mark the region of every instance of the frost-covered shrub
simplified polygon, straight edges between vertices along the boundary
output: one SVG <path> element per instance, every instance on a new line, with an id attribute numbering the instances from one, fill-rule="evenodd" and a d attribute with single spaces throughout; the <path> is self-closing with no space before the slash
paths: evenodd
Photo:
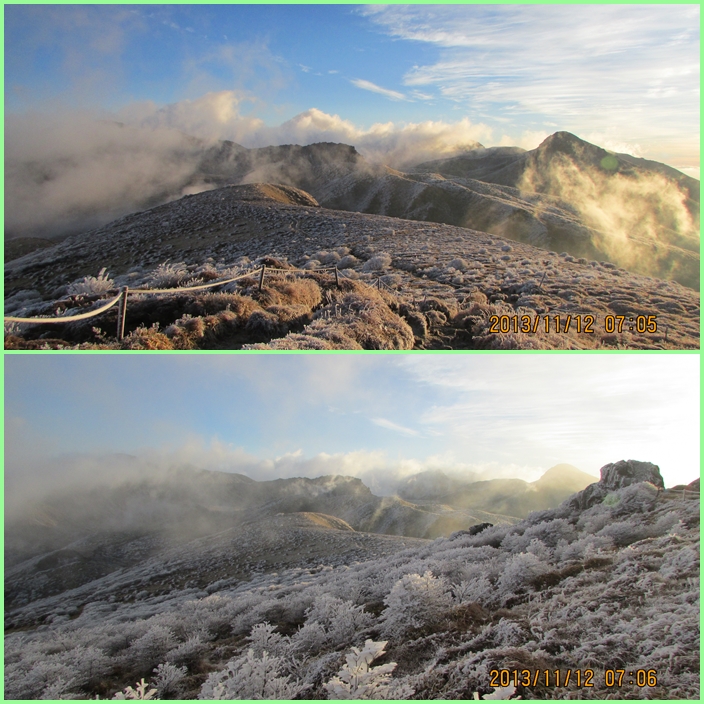
<path id="1" fill-rule="evenodd" d="M 250 648 L 246 655 L 230 661 L 222 671 L 211 673 L 202 686 L 198 699 L 294 699 L 303 688 L 297 681 L 292 682 L 290 676 L 281 674 L 282 658 L 271 657 L 265 652 L 258 659 Z"/>
<path id="2" fill-rule="evenodd" d="M 263 622 L 254 626 L 250 634 L 247 639 L 255 656 L 260 657 L 266 652 L 274 656 L 282 656 L 286 654 L 290 647 L 290 638 L 274 632 L 276 627 L 267 622 Z"/>
<path id="3" fill-rule="evenodd" d="M 140 682 L 137 683 L 135 689 L 131 686 L 126 687 L 122 692 L 119 692 L 111 699 L 116 700 L 150 700 L 154 699 L 158 689 L 153 688 L 149 689 L 150 685 L 145 682 L 143 677 Z"/>
<path id="4" fill-rule="evenodd" d="M 508 646 L 521 644 L 525 639 L 525 631 L 517 622 L 502 617 L 497 624 L 489 629 L 494 640 L 497 645 Z"/>
<path id="5" fill-rule="evenodd" d="M 674 527 L 680 525 L 680 517 L 676 512 L 672 511 L 659 517 L 658 519 L 650 531 L 651 535 L 656 536 L 661 536 L 669 532 Z"/>
<path id="6" fill-rule="evenodd" d="M 419 627 L 435 619 L 452 606 L 452 596 L 449 584 L 442 578 L 435 577 L 432 572 L 428 570 L 422 576 L 418 574 L 406 574 L 397 582 L 384 600 L 386 607 L 381 616 L 383 632 L 390 635 L 397 636 L 410 629 Z"/>
<path id="7" fill-rule="evenodd" d="M 207 646 L 201 639 L 200 635 L 195 635 L 188 638 L 185 642 L 181 643 L 166 653 L 166 657 L 168 661 L 178 664 L 195 664 L 205 651 Z"/>
<path id="8" fill-rule="evenodd" d="M 595 534 L 599 532 L 605 526 L 613 520 L 613 514 L 609 507 L 603 503 L 598 504 L 583 512 L 579 518 L 576 525 L 577 529 L 584 533 Z"/>
<path id="9" fill-rule="evenodd" d="M 667 578 L 677 578 L 687 576 L 695 576 L 699 574 L 699 552 L 695 548 L 689 547 L 677 551 L 671 552 L 666 555 L 660 568 L 660 574 Z"/>
<path id="10" fill-rule="evenodd" d="M 176 647 L 171 649 L 166 655 L 168 660 L 175 663 L 182 663 L 187 665 L 191 665 L 197 662 L 206 650 L 207 646 L 200 638 L 200 636 L 192 636 L 182 643 L 179 643 Z"/>
<path id="11" fill-rule="evenodd" d="M 465 545 L 478 547 L 487 546 L 495 548 L 499 548 L 507 534 L 511 532 L 513 528 L 510 524 L 499 524 L 486 529 L 466 541 Z"/>
<path id="12" fill-rule="evenodd" d="M 70 284 L 67 288 L 68 295 L 100 295 L 115 288 L 115 282 L 110 278 L 106 272 L 106 268 L 102 268 L 97 277 L 87 276 Z"/>
<path id="13" fill-rule="evenodd" d="M 155 624 L 143 635 L 132 642 L 126 653 L 128 660 L 136 664 L 145 665 L 149 665 L 156 664 L 165 657 L 167 652 L 171 651 L 177 644 L 175 636 L 171 629 Z"/>
<path id="14" fill-rule="evenodd" d="M 320 638 L 322 627 L 323 642 L 332 647 L 338 647 L 352 642 L 375 622 L 374 616 L 364 610 L 363 606 L 359 606 L 350 601 L 345 601 L 327 594 L 322 594 L 315 599 L 313 604 L 306 612 L 307 621 L 305 625 L 297 635 L 299 644 L 306 642 L 310 644 Z"/>
<path id="15" fill-rule="evenodd" d="M 392 261 L 391 256 L 387 253 L 378 253 L 366 261 L 361 269 L 366 272 L 372 272 L 384 270 L 390 266 Z"/>
<path id="16" fill-rule="evenodd" d="M 541 560 L 547 562 L 552 558 L 553 551 L 545 545 L 545 543 L 534 537 L 530 542 L 526 549 L 526 552 L 533 554 Z"/>
<path id="17" fill-rule="evenodd" d="M 492 605 L 496 598 L 496 587 L 487 576 L 483 575 L 470 580 L 463 580 L 458 587 L 452 587 L 456 602 L 462 604 L 467 604 L 475 601 L 486 606 Z"/>
<path id="18" fill-rule="evenodd" d="M 184 262 L 170 263 L 167 261 L 158 266 L 149 276 L 147 282 L 150 287 L 155 288 L 159 288 L 163 287 L 168 288 L 178 286 L 188 275 L 188 270 Z"/>
<path id="19" fill-rule="evenodd" d="M 73 679 L 66 680 L 62 677 L 58 677 L 57 679 L 46 687 L 39 698 L 42 700 L 76 699 L 80 698 L 78 694 L 70 691 L 74 683 Z"/>
<path id="20" fill-rule="evenodd" d="M 337 263 L 338 268 L 345 269 L 352 268 L 359 263 L 358 258 L 351 254 L 347 254 L 340 259 Z"/>
<path id="21" fill-rule="evenodd" d="M 281 324 L 277 316 L 269 312 L 262 310 L 255 310 L 249 318 L 246 325 L 246 329 L 253 334 L 268 337 L 283 335 L 286 331 L 285 326 Z"/>
<path id="22" fill-rule="evenodd" d="M 640 482 L 625 487 L 607 496 L 604 502 L 611 497 L 615 497 L 617 500 L 614 507 L 616 515 L 621 515 L 649 511 L 653 507 L 658 495 L 658 488 L 649 482 Z"/>
<path id="23" fill-rule="evenodd" d="M 387 641 L 375 642 L 367 638 L 363 649 L 353 647 L 346 657 L 346 662 L 338 674 L 325 684 L 330 699 L 402 699 L 410 697 L 414 693 L 410 686 L 403 683 L 392 683 L 391 674 L 398 664 L 393 662 L 374 667 L 369 666 L 377 658 L 384 654 Z"/>
<path id="24" fill-rule="evenodd" d="M 180 684 L 187 674 L 186 666 L 178 667 L 168 662 L 157 665 L 153 671 L 155 675 L 153 684 L 161 695 L 173 694 L 178 691 Z"/>
<path id="25" fill-rule="evenodd" d="M 632 520 L 628 520 L 608 524 L 596 534 L 596 536 L 610 538 L 618 546 L 622 547 L 642 539 L 648 537 L 649 532 L 647 527 Z"/>
<path id="26" fill-rule="evenodd" d="M 560 562 L 570 560 L 588 559 L 602 552 L 611 550 L 614 544 L 613 539 L 604 535 L 600 536 L 586 535 L 571 543 L 563 541 L 554 549 L 554 558 L 556 562 Z"/>
<path id="27" fill-rule="evenodd" d="M 519 553 L 511 558 L 507 563 L 499 579 L 498 585 L 502 595 L 506 599 L 508 599 L 518 592 L 528 587 L 533 580 L 540 575 L 550 570 L 549 565 L 531 553 Z"/>
<path id="28" fill-rule="evenodd" d="M 333 251 L 329 252 L 322 251 L 315 254 L 314 258 L 319 260 L 322 263 L 328 266 L 331 266 L 336 264 L 340 261 L 341 257 L 337 251 Z"/>
<path id="29" fill-rule="evenodd" d="M 292 647 L 297 650 L 304 652 L 317 653 L 324 648 L 328 640 L 328 634 L 325 628 L 319 623 L 314 621 L 305 623 L 291 638 Z"/>

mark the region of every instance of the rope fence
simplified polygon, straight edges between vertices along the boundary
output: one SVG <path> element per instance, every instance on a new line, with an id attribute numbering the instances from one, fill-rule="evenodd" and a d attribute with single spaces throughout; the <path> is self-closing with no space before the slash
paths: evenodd
<path id="1" fill-rule="evenodd" d="M 8 316 L 3 317 L 5 322 L 34 323 L 63 323 L 78 320 L 86 319 L 97 316 L 110 308 L 119 302 L 123 296 L 122 289 L 117 296 L 105 305 L 98 309 L 74 316 L 66 316 L 54 318 L 46 318 L 42 317 L 30 318 L 24 318 Z"/>
<path id="2" fill-rule="evenodd" d="M 337 266 L 312 269 L 283 269 L 262 265 L 261 267 L 229 279 L 215 281 L 200 285 L 187 287 L 162 289 L 130 289 L 126 286 L 121 288 L 118 294 L 106 304 L 95 310 L 80 314 L 69 316 L 24 318 L 9 316 L 4 316 L 4 323 L 10 322 L 28 324 L 63 324 L 98 316 L 119 303 L 117 322 L 117 339 L 122 340 L 124 336 L 124 331 L 127 308 L 127 299 L 130 294 L 144 295 L 155 294 L 172 294 L 207 289 L 225 285 L 246 278 L 250 278 L 259 273 L 258 291 L 262 290 L 265 272 L 293 274 L 300 272 L 307 274 L 314 274 L 330 271 L 334 272 L 336 286 L 339 288 L 339 275 L 346 276 L 338 270 Z M 378 277 L 377 282 L 379 288 L 384 285 Z"/>

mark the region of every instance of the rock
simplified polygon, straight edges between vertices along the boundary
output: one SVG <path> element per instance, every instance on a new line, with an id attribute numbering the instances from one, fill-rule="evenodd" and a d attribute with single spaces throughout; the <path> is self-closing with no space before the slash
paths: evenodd
<path id="1" fill-rule="evenodd" d="M 646 481 L 660 488 L 664 488 L 664 482 L 660 473 L 659 467 L 649 462 L 642 462 L 634 460 L 622 461 L 606 465 L 600 469 L 601 476 L 600 483 L 607 489 L 613 491 L 635 483 Z"/>
<path id="2" fill-rule="evenodd" d="M 481 532 L 487 528 L 492 527 L 494 524 L 488 523 L 483 523 L 477 524 L 473 526 L 466 530 L 462 530 L 454 532 L 449 536 L 449 540 L 453 540 L 457 539 L 466 535 L 471 536 L 475 535 Z"/>
<path id="3" fill-rule="evenodd" d="M 639 482 L 649 482 L 659 488 L 664 489 L 664 483 L 658 466 L 648 462 L 642 462 L 634 460 L 621 461 L 603 466 L 600 471 L 600 481 L 590 485 L 570 498 L 565 502 L 570 509 L 584 510 L 601 502 L 611 492 Z"/>

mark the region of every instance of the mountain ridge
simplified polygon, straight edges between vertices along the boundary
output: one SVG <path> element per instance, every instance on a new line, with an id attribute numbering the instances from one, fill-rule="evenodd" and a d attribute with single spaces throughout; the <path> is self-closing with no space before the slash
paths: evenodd
<path id="1" fill-rule="evenodd" d="M 299 203 L 303 196 L 288 185 L 248 184 L 203 192 L 120 219 L 104 227 L 63 241 L 5 263 L 5 313 L 16 317 L 56 316 L 56 310 L 82 312 L 95 308 L 96 293 L 119 288 L 175 288 L 172 297 L 141 299 L 130 297 L 124 341 L 113 341 L 104 332 L 116 330 L 116 307 L 102 314 L 100 319 L 59 326 L 16 326 L 5 339 L 6 349 L 58 348 L 189 349 L 239 349 L 250 344 L 282 349 L 578 349 L 607 347 L 632 349 L 699 348 L 699 295 L 680 285 L 629 273 L 611 263 L 544 250 L 501 237 L 459 227 L 328 209 Z M 259 266 L 304 270 L 296 284 L 282 274 L 267 277 L 261 292 L 253 276 L 214 294 L 208 291 L 179 294 L 178 287 L 244 275 Z M 589 331 L 573 321 L 590 315 L 595 325 Z M 322 269 L 334 265 L 342 272 L 338 280 Z M 531 323 L 530 329 L 516 329 L 525 315 Z M 556 330 L 557 318 L 574 322 Z M 309 291 L 301 300 L 293 290 Z M 496 327 L 503 316 L 509 327 Z M 370 310 L 370 316 L 359 316 L 360 309 Z M 618 329 L 615 316 L 624 316 Z M 186 324 L 185 313 L 195 320 Z"/>
<path id="2" fill-rule="evenodd" d="M 663 164 L 605 150 L 566 132 L 556 132 L 530 152 L 513 147 L 477 147 L 461 155 L 422 163 L 402 171 L 368 161 L 352 145 L 324 142 L 303 146 L 290 144 L 249 149 L 230 141 L 209 145 L 195 140 L 191 147 L 199 155 L 185 181 L 179 185 L 179 193 L 256 182 L 276 183 L 303 190 L 324 207 L 429 222 L 443 223 L 495 234 L 548 250 L 565 251 L 573 256 L 607 260 L 634 272 L 676 280 L 694 289 L 699 287 L 699 182 Z M 45 247 L 41 232 L 8 246 L 6 257 L 17 256 L 34 247 Z"/>

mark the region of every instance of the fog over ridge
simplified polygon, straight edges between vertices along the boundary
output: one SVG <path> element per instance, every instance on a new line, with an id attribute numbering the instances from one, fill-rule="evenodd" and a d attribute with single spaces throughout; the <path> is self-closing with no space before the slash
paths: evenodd
<path id="1" fill-rule="evenodd" d="M 287 144 L 305 145 L 323 141 L 351 144 L 368 160 L 400 168 L 412 162 L 449 156 L 462 151 L 489 137 L 492 131 L 483 124 L 473 125 L 466 117 L 455 123 L 432 121 L 408 124 L 378 123 L 365 130 L 344 119 L 313 108 L 275 127 L 268 127 L 259 119 L 239 114 L 240 97 L 233 91 L 221 91 L 161 108 L 151 103 L 134 104 L 113 115 L 85 110 L 62 110 L 52 114 L 37 112 L 5 115 L 5 223 L 6 237 L 26 235 L 51 236 L 93 228 L 128 213 L 211 188 L 197 173 L 207 150 L 222 140 L 230 140 L 249 148 Z"/>

